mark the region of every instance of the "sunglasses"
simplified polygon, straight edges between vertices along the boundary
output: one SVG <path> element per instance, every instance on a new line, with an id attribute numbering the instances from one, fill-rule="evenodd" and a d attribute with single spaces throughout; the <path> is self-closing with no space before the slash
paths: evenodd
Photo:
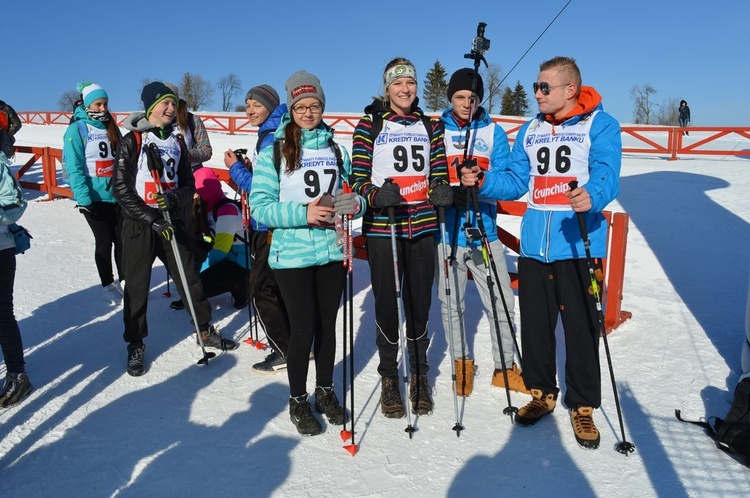
<path id="1" fill-rule="evenodd" d="M 550 84 L 546 82 L 542 82 L 538 83 L 533 83 L 533 88 L 534 94 L 539 90 L 544 96 L 549 95 L 552 89 L 560 87 L 564 87 L 570 85 L 570 83 L 562 84 L 563 85 L 550 86 Z"/>

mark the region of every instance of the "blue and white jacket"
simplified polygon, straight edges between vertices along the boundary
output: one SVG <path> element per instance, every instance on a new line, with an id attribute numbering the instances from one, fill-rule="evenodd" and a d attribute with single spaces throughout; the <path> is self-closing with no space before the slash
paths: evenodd
<path id="1" fill-rule="evenodd" d="M 555 123 L 542 114 L 522 126 L 517 135 L 510 159 L 509 170 L 500 175 L 487 175 L 478 191 L 480 195 L 506 200 L 515 200 L 527 193 L 540 176 L 535 169 L 540 169 L 551 177 L 557 176 L 564 182 L 574 179 L 587 190 L 591 198 L 592 208 L 584 214 L 590 241 L 592 258 L 606 257 L 607 222 L 601 212 L 619 194 L 619 178 L 622 156 L 621 131 L 619 123 L 611 116 L 603 112 L 599 94 L 592 88 L 582 86 L 578 109 L 561 122 Z M 547 207 L 542 206 L 530 195 L 528 200 L 529 206 L 522 220 L 520 256 L 547 262 L 586 257 L 576 214 L 569 206 L 560 205 Z M 577 146 L 586 153 L 568 156 L 561 154 L 563 161 L 555 163 L 556 153 L 552 153 L 545 166 L 536 155 L 531 162 L 527 147 L 538 147 L 537 141 L 542 137 L 554 140 L 556 136 L 562 138 L 567 135 L 580 138 Z M 565 192 L 566 182 L 563 187 L 551 185 L 550 189 Z M 579 128 L 586 133 L 576 133 Z M 580 172 L 571 176 L 572 171 Z"/>
<path id="2" fill-rule="evenodd" d="M 252 163 L 256 162 L 258 153 L 274 143 L 274 132 L 278 127 L 281 122 L 282 116 L 287 113 L 287 107 L 285 103 L 279 105 L 260 126 L 258 130 L 258 136 L 263 135 L 260 143 L 256 144 L 256 148 L 251 158 Z M 237 161 L 230 167 L 229 174 L 233 181 L 245 192 L 249 193 L 252 186 L 253 173 L 247 169 L 243 163 Z M 267 231 L 268 227 L 259 223 L 253 218 L 251 218 L 251 224 L 254 231 Z"/>
<path id="3" fill-rule="evenodd" d="M 251 214 L 253 218 L 274 230 L 268 260 L 271 269 L 290 269 L 324 265 L 331 262 L 343 260 L 342 246 L 336 244 L 338 236 L 333 226 L 321 227 L 307 225 L 307 202 L 293 199 L 281 200 L 287 194 L 281 190 L 282 181 L 286 181 L 300 170 L 296 170 L 290 176 L 286 171 L 285 161 L 281 157 L 280 172 L 276 170 L 273 157 L 274 153 L 273 147 L 267 147 L 259 153 L 254 169 L 254 175 L 250 198 Z M 330 149 L 329 141 L 333 136 L 333 130 L 322 121 L 314 130 L 302 130 L 302 149 L 321 151 Z M 333 194 L 343 186 L 343 177 L 348 178 L 351 172 L 351 162 L 347 151 L 341 146 L 344 173 L 338 171 L 338 178 Z M 285 129 L 290 120 L 289 114 L 285 114 L 274 136 L 277 141 L 285 137 Z M 365 209 L 365 200 L 360 197 L 360 209 L 356 217 L 361 217 Z"/>
<path id="4" fill-rule="evenodd" d="M 507 170 L 510 151 L 507 135 L 501 126 L 494 123 L 482 107 L 478 107 L 475 118 L 470 124 L 470 147 L 467 154 L 477 160 L 485 175 L 498 175 Z M 450 107 L 442 115 L 441 120 L 444 124 L 445 132 L 446 157 L 452 186 L 459 185 L 456 170 L 463 158 L 463 142 L 465 138 L 467 126 L 460 126 Z M 486 231 L 488 241 L 492 242 L 498 239 L 497 228 L 497 199 L 480 195 L 480 215 Z M 446 209 L 446 223 L 447 243 L 451 244 L 453 240 L 457 214 L 459 218 L 457 243 L 458 247 L 469 247 L 463 229 L 467 216 L 466 210 L 451 206 Z M 471 226 L 478 226 L 473 206 L 468 213 Z M 470 246 L 478 247 L 482 241 L 473 241 Z M 437 234 L 437 240 L 442 241 L 441 234 Z"/>

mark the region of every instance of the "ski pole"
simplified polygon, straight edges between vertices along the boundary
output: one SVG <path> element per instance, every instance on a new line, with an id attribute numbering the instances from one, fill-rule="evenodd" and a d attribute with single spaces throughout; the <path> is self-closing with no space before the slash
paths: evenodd
<path id="1" fill-rule="evenodd" d="M 490 270 L 495 269 L 495 275 L 497 275 L 496 269 L 490 246 L 480 211 L 476 186 L 468 188 L 468 193 L 474 207 L 474 212 L 480 233 L 483 261 L 485 268 L 485 276 L 492 305 L 493 321 L 501 359 L 502 372 L 504 381 L 507 401 L 508 406 L 503 410 L 503 414 L 509 415 L 512 424 L 514 422 L 514 414 L 518 412 L 518 409 L 512 405 L 510 394 L 509 383 L 503 343 L 500 331 L 499 316 L 496 304 L 493 277 Z M 498 288 L 503 305 L 505 310 L 507 323 L 511 331 L 513 326 L 503 292 L 498 283 Z"/>
<path id="2" fill-rule="evenodd" d="M 166 288 L 167 286 L 166 292 L 163 293 L 164 296 L 168 298 L 171 297 L 170 284 L 170 275 L 169 270 L 167 267 L 166 284 Z"/>
<path id="3" fill-rule="evenodd" d="M 351 431 L 346 430 L 346 418 L 341 433 L 342 441 L 352 440 L 350 444 L 343 447 L 354 456 L 358 449 L 355 442 L 354 419 L 354 370 L 353 347 L 354 340 L 353 335 L 353 256 L 352 215 L 345 215 L 342 221 L 344 235 L 343 254 L 343 263 L 346 273 L 346 278 L 343 295 L 343 307 L 344 311 L 343 328 L 343 384 L 342 388 L 343 396 L 342 404 L 346 409 L 347 369 L 350 375 L 350 387 L 351 391 L 350 401 Z M 352 192 L 347 183 L 344 183 L 344 193 Z M 347 357 L 350 362 L 347 366 Z"/>
<path id="4" fill-rule="evenodd" d="M 247 193 L 243 191 L 240 196 L 241 203 L 242 221 L 245 238 L 244 242 L 245 250 L 245 257 L 247 262 L 250 263 L 249 237 L 250 229 L 249 204 L 247 198 Z M 254 308 L 253 300 L 250 295 L 250 280 L 249 273 L 246 283 L 246 294 L 248 297 L 248 313 L 249 337 L 243 341 L 255 347 L 257 336 L 257 328 L 256 331 L 256 336 L 253 338 L 253 325 L 254 317 L 253 306 Z"/>
<path id="5" fill-rule="evenodd" d="M 402 304 L 401 299 L 401 289 L 399 276 L 398 257 L 395 230 L 395 207 L 388 207 L 388 213 L 390 228 L 391 245 L 392 251 L 396 298 L 397 304 L 399 327 L 400 345 L 402 357 L 401 364 L 405 389 L 407 396 L 406 409 L 408 420 L 408 424 L 405 430 L 411 439 L 415 430 L 412 424 L 411 404 L 411 400 L 408 395 L 409 391 L 408 374 L 406 365 L 408 356 L 406 345 L 406 333 L 404 329 Z"/>
<path id="6" fill-rule="evenodd" d="M 606 332 L 604 324 L 601 296 L 598 283 L 595 276 L 590 247 L 590 241 L 583 212 L 576 212 L 580 231 L 584 246 L 591 288 L 593 292 L 597 312 L 598 328 L 599 332 L 603 339 L 617 413 L 619 425 L 621 431 L 622 441 L 615 445 L 616 451 L 627 456 L 635 451 L 635 445 L 626 440 L 622 414 L 609 346 Z M 574 180 L 569 183 L 569 187 L 571 192 L 578 187 L 578 182 Z"/>
<path id="7" fill-rule="evenodd" d="M 175 236 L 171 236 L 170 241 L 185 296 L 193 321 L 203 356 L 197 363 L 199 365 L 208 365 L 209 359 L 217 355 L 212 352 L 206 352 L 205 347 L 199 327 L 198 322 L 189 288 L 187 284 L 182 260 L 176 240 Z M 152 176 L 154 180 L 158 193 L 163 195 L 163 189 L 158 171 L 155 169 L 151 169 Z M 171 217 L 168 210 L 163 210 L 162 213 L 166 221 L 171 224 Z M 158 157 L 158 153 L 154 150 L 157 146 L 152 142 L 148 147 L 149 151 Z"/>
<path id="8" fill-rule="evenodd" d="M 454 385 L 453 393 L 454 407 L 456 422 L 453 428 L 458 438 L 460 435 L 460 431 L 464 429 L 460 422 L 458 406 L 458 382 L 455 365 L 454 338 L 452 318 L 451 292 L 450 277 L 450 266 L 452 262 L 447 251 L 445 209 L 444 207 L 438 207 L 438 215 L 441 233 L 441 248 L 444 271 L 444 283 L 448 315 L 449 347 L 451 359 L 451 368 L 452 378 Z"/>

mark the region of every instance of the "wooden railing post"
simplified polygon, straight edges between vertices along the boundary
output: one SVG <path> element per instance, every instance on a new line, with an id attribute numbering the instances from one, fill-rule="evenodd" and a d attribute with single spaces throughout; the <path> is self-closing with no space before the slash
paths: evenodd
<path id="1" fill-rule="evenodd" d="M 627 236 L 629 228 L 629 215 L 625 213 L 613 213 L 609 231 L 609 251 L 608 251 L 606 292 L 604 298 L 605 331 L 608 333 L 615 329 L 626 320 L 632 317 L 632 312 L 621 310 L 621 305 L 623 297 L 625 262 L 626 258 Z"/>

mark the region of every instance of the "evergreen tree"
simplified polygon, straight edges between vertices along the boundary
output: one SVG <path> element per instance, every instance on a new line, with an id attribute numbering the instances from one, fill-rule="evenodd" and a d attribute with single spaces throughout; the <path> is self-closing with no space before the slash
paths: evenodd
<path id="1" fill-rule="evenodd" d="M 508 116 L 514 116 L 514 96 L 512 91 L 509 87 L 505 87 L 501 101 L 501 107 L 500 114 Z"/>
<path id="2" fill-rule="evenodd" d="M 447 90 L 447 83 L 446 79 L 447 73 L 445 69 L 437 59 L 432 68 L 427 72 L 423 91 L 424 107 L 429 110 L 434 111 L 438 111 L 448 107 Z"/>
<path id="3" fill-rule="evenodd" d="M 526 116 L 529 110 L 529 104 L 526 93 L 523 86 L 519 80 L 513 92 L 513 100 L 514 116 Z"/>

